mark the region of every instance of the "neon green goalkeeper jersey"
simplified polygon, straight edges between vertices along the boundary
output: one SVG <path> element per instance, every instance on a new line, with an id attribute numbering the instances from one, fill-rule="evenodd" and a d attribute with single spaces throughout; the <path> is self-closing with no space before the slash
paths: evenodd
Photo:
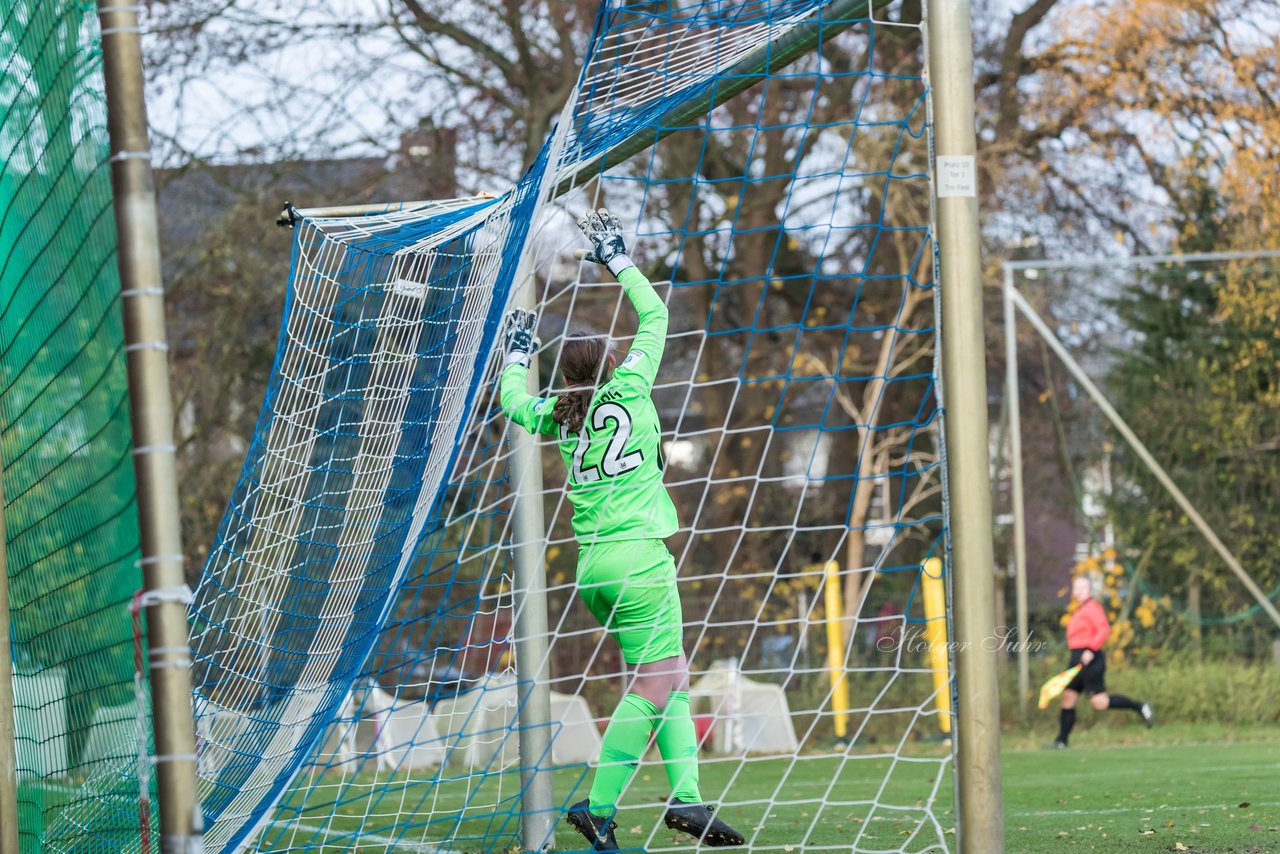
<path id="1" fill-rule="evenodd" d="M 569 500 L 574 509 L 572 527 L 580 544 L 612 541 L 667 538 L 679 529 L 675 507 L 663 484 L 664 461 L 658 414 L 650 396 L 663 353 L 668 324 L 668 311 L 645 276 L 634 265 L 621 272 L 618 278 L 639 317 L 637 333 L 632 346 L 609 380 L 595 390 L 580 433 L 572 433 L 552 419 L 555 398 L 534 397 L 526 392 L 526 369 L 518 364 L 508 365 L 501 377 L 501 406 L 510 419 L 532 433 L 556 436 L 569 474 Z"/>

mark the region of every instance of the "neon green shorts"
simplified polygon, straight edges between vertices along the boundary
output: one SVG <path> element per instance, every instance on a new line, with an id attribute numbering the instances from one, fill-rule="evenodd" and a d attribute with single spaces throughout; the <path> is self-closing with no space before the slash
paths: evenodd
<path id="1" fill-rule="evenodd" d="M 683 648 L 681 607 L 677 588 L 675 560 L 661 540 L 629 540 L 594 544 L 582 547 L 578 563 L 577 578 L 579 594 L 590 611 L 618 642 L 626 662 L 633 665 L 649 663 L 680 655 Z"/>

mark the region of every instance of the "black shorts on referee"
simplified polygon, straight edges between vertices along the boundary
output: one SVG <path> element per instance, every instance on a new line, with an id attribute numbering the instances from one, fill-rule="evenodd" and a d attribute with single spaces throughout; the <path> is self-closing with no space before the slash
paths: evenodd
<path id="1" fill-rule="evenodd" d="M 1093 658 L 1087 666 L 1086 664 L 1067 686 L 1066 690 L 1093 695 L 1105 693 L 1105 654 L 1101 651 L 1095 651 Z M 1080 664 L 1082 656 L 1086 649 L 1070 649 L 1070 667 Z"/>

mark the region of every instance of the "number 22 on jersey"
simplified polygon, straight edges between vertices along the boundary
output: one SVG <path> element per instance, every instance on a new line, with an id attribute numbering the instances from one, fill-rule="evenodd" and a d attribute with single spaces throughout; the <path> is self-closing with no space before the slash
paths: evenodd
<path id="1" fill-rule="evenodd" d="M 591 412 L 589 425 L 585 424 L 578 434 L 576 447 L 572 459 L 572 473 L 574 482 L 580 484 L 595 482 L 604 477 L 615 477 L 638 468 L 645 458 L 640 450 L 624 453 L 626 445 L 632 434 L 632 418 L 626 408 L 614 401 L 597 405 Z M 585 458 L 589 448 L 594 444 L 607 441 L 607 445 L 599 464 L 585 466 Z M 560 429 L 561 441 L 567 441 L 570 435 L 563 424 Z"/>

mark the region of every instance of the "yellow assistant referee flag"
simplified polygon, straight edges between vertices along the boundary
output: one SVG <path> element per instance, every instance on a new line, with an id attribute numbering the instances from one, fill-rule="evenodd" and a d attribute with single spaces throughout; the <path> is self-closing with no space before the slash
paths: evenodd
<path id="1" fill-rule="evenodd" d="M 1038 703 L 1038 707 L 1043 710 L 1047 708 L 1052 700 L 1060 696 L 1069 684 L 1082 669 L 1082 665 L 1078 664 L 1048 679 L 1041 688 Z"/>

